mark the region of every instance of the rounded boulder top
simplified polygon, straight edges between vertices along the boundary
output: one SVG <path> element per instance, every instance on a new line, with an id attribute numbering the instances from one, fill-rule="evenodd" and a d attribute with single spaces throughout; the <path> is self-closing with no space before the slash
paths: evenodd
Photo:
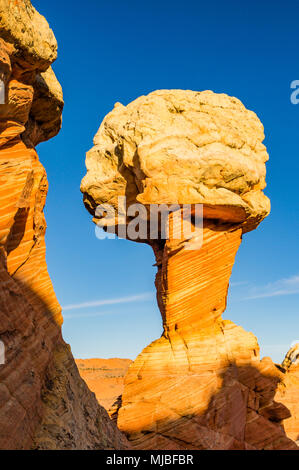
<path id="1" fill-rule="evenodd" d="M 217 94 L 211 91 L 169 90 L 159 90 L 136 99 L 126 106 L 116 102 L 113 110 L 105 117 L 94 139 L 94 146 L 87 154 L 86 162 L 87 172 L 81 184 L 85 205 L 92 213 L 99 204 L 109 203 L 116 209 L 118 196 L 126 196 L 128 203 L 138 202 L 145 205 L 156 204 L 204 204 L 204 218 L 218 219 L 225 222 L 242 224 L 244 232 L 254 229 L 270 212 L 270 201 L 264 194 L 266 170 L 265 162 L 269 159 L 264 143 L 264 127 L 254 112 L 246 109 L 239 99 L 223 94 Z"/>

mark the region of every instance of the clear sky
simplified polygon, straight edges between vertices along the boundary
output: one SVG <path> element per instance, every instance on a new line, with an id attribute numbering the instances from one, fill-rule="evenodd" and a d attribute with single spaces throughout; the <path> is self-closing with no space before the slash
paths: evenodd
<path id="1" fill-rule="evenodd" d="M 210 90 L 235 96 L 257 113 L 264 125 L 270 159 L 267 165 L 267 193 L 272 203 L 272 213 L 257 230 L 244 236 L 233 271 L 227 309 L 224 316 L 256 334 L 263 354 L 280 362 L 292 342 L 299 339 L 299 318 L 298 313 L 299 287 L 298 242 L 299 105 L 290 104 L 291 82 L 299 78 L 299 38 L 298 25 L 299 3 L 295 1 L 217 1 L 116 0 L 112 2 L 99 0 L 33 0 L 34 6 L 46 17 L 55 33 L 59 46 L 59 56 L 54 68 L 63 88 L 65 101 L 62 129 L 58 137 L 38 146 L 39 157 L 48 171 L 49 191 L 46 208 L 47 230 L 47 263 L 59 301 L 64 307 L 64 338 L 71 346 L 75 357 L 135 357 L 144 347 L 162 334 L 161 322 L 154 296 L 154 259 L 150 247 L 123 240 L 97 240 L 90 216 L 84 208 L 79 187 L 85 172 L 85 153 L 92 145 L 92 139 L 105 115 L 111 110 L 116 101 L 126 104 L 139 96 L 157 89 L 172 89 Z"/>

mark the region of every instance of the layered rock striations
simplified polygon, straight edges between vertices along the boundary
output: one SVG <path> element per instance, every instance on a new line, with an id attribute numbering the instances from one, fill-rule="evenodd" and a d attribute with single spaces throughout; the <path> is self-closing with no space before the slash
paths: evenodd
<path id="1" fill-rule="evenodd" d="M 115 107 L 105 118 L 94 139 L 94 147 L 88 152 L 86 161 L 87 171 L 81 185 L 85 204 L 92 212 L 98 204 L 108 203 L 117 208 L 118 196 L 126 196 L 128 204 L 136 202 L 146 205 L 168 203 L 190 204 L 199 203 L 204 204 L 205 218 L 218 219 L 232 223 L 243 223 L 243 231 L 254 228 L 270 211 L 270 202 L 262 191 L 265 186 L 265 163 L 269 157 L 262 142 L 264 137 L 263 126 L 253 112 L 247 110 L 238 99 L 216 94 L 210 91 L 200 92 L 173 90 L 160 90 L 141 97 L 126 106 L 116 103 Z"/>
<path id="2" fill-rule="evenodd" d="M 94 395 L 80 377 L 69 347 L 64 342 L 61 335 L 62 315 L 47 269 L 45 258 L 45 237 L 46 224 L 43 212 L 48 186 L 46 173 L 38 158 L 34 147 L 40 142 L 55 136 L 60 129 L 63 104 L 62 90 L 50 65 L 56 59 L 57 47 L 55 38 L 45 19 L 36 11 L 28 0 L 20 1 L 0 0 L 0 77 L 5 87 L 5 103 L 0 105 L 0 339 L 4 347 L 5 363 L 0 365 L 0 449 L 25 449 L 122 448 L 127 446 L 127 441 L 110 420 L 105 410 L 99 406 Z"/>
<path id="3" fill-rule="evenodd" d="M 120 429 L 125 432 L 135 449 L 294 449 L 297 445 L 286 436 L 282 421 L 290 416 L 289 410 L 274 398 L 281 379 L 280 372 L 269 358 L 260 360 L 258 343 L 255 336 L 229 321 L 221 319 L 226 306 L 229 281 L 235 257 L 244 233 L 255 228 L 271 210 L 269 200 L 263 193 L 268 155 L 263 142 L 264 136 L 263 127 L 256 115 L 245 108 L 238 99 L 208 91 L 200 92 L 173 90 L 161 90 L 139 98 L 126 106 L 117 103 L 101 125 L 86 159 L 87 173 L 81 184 L 85 206 L 95 216 L 93 220 L 107 231 L 112 222 L 105 212 L 96 210 L 98 205 L 109 204 L 115 209 L 119 209 L 120 197 L 126 197 L 126 210 L 133 203 L 142 203 L 146 210 L 142 218 L 149 218 L 154 204 L 178 204 L 177 211 L 169 216 L 170 231 L 165 240 L 162 236 L 163 222 L 161 218 L 158 239 L 153 239 L 148 229 L 136 239 L 152 246 L 156 258 L 157 272 L 156 280 L 157 298 L 163 321 L 163 335 L 145 348 L 129 368 L 121 401 L 119 401 L 117 421 Z M 182 234 L 178 237 L 174 227 L 182 218 L 194 234 L 187 237 Z M 203 205 L 203 225 L 195 230 L 195 204 Z M 116 220 L 115 232 L 119 232 L 121 224 L 130 225 L 132 213 Z M 187 219 L 182 208 L 187 203 L 193 217 Z M 127 238 L 135 239 L 128 232 Z"/>

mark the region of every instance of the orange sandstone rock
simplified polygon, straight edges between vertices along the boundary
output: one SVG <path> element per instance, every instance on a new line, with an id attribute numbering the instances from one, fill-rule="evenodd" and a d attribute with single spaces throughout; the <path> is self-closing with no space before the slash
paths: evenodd
<path id="1" fill-rule="evenodd" d="M 61 88 L 50 66 L 56 56 L 56 41 L 44 18 L 39 15 L 28 0 L 21 2 L 0 1 L 0 70 L 6 91 L 5 104 L 0 104 L 0 338 L 5 348 L 5 364 L 0 364 L 0 449 L 85 449 L 122 448 L 127 447 L 127 442 L 109 418 L 105 410 L 99 406 L 94 395 L 80 377 L 69 347 L 63 340 L 61 334 L 61 308 L 56 298 L 48 272 L 45 257 L 45 236 L 46 224 L 43 212 L 48 188 L 46 173 L 38 158 L 35 148 L 36 144 L 57 134 L 60 128 L 63 103 Z"/>
<path id="2" fill-rule="evenodd" d="M 207 222 L 203 229 L 203 247 L 199 250 L 186 249 L 191 240 L 178 252 L 176 242 L 166 241 L 162 254 L 158 253 L 158 259 L 163 260 L 159 267 L 156 281 L 158 300 L 162 313 L 164 330 L 162 337 L 143 350 L 131 367 L 126 376 L 121 408 L 118 413 L 118 425 L 129 437 L 135 449 L 288 449 L 295 448 L 294 442 L 287 438 L 280 423 L 290 416 L 288 409 L 273 400 L 279 379 L 278 372 L 271 359 L 260 361 L 258 344 L 256 338 L 231 322 L 222 320 L 221 315 L 225 308 L 228 284 L 235 255 L 241 241 L 241 228 Z"/>
<path id="3" fill-rule="evenodd" d="M 107 411 L 110 416 L 115 410 L 115 403 L 122 394 L 124 387 L 124 378 L 129 366 L 133 362 L 129 359 L 120 359 L 116 358 L 110 359 L 100 359 L 97 358 L 93 359 L 78 359 L 75 361 L 81 376 L 88 386 L 90 390 L 94 392 L 98 401 Z"/>
<path id="4" fill-rule="evenodd" d="M 81 184 L 85 206 L 96 217 L 95 221 L 106 229 L 111 221 L 95 212 L 98 204 L 108 203 L 118 209 L 118 197 L 126 195 L 128 204 L 140 202 L 146 206 L 149 217 L 151 205 L 165 203 L 178 205 L 199 203 L 203 205 L 203 227 L 190 238 L 173 236 L 172 231 L 164 241 L 161 232 L 155 241 L 147 235 L 138 239 L 151 245 L 154 251 L 158 270 L 156 278 L 157 298 L 163 321 L 163 335 L 145 348 L 129 368 L 122 397 L 118 404 L 117 426 L 128 436 L 134 449 L 296 449 L 296 444 L 286 436 L 282 421 L 290 416 L 289 410 L 274 398 L 282 374 L 268 357 L 260 361 L 258 344 L 254 335 L 222 318 L 226 303 L 229 280 L 235 257 L 244 233 L 254 229 L 269 212 L 269 201 L 262 191 L 265 186 L 265 161 L 269 158 L 262 142 L 264 137 L 262 125 L 255 114 L 248 110 L 235 98 L 208 92 L 197 92 L 177 90 L 161 90 L 139 98 L 125 107 L 119 104 L 105 118 L 94 140 L 94 148 L 86 154 L 87 174 Z M 170 215 L 170 227 L 175 217 Z M 202 235 L 202 247 L 197 241 Z"/>

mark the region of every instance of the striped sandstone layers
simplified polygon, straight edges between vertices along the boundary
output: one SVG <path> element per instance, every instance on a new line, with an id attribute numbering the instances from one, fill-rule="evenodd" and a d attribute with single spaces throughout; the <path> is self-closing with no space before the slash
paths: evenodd
<path id="1" fill-rule="evenodd" d="M 291 416 L 283 423 L 288 436 L 299 444 L 299 404 L 298 400 L 299 382 L 299 343 L 297 343 L 287 353 L 280 369 L 282 373 L 282 379 L 279 385 L 276 397 L 277 400 L 282 402 L 290 410 Z"/>
<path id="2" fill-rule="evenodd" d="M 192 241 L 186 242 L 183 249 L 178 250 L 177 243 L 167 241 L 162 252 L 156 252 L 158 262 L 157 287 L 158 302 L 162 312 L 164 332 L 160 339 L 145 348 L 130 368 L 126 377 L 121 407 L 118 414 L 118 427 L 127 433 L 135 449 L 290 449 L 295 446 L 286 436 L 280 423 L 290 416 L 288 409 L 274 400 L 275 393 L 280 375 L 270 358 L 260 361 L 258 343 L 254 336 L 231 322 L 222 320 L 221 315 L 225 308 L 229 278 L 236 253 L 241 241 L 242 228 L 208 222 L 204 222 L 203 235 L 203 247 L 199 250 L 192 250 Z"/>
<path id="3" fill-rule="evenodd" d="M 86 159 L 87 173 L 81 184 L 85 206 L 95 217 L 94 221 L 107 230 L 112 220 L 96 211 L 98 205 L 108 203 L 117 210 L 120 196 L 126 196 L 128 205 L 139 202 L 145 206 L 147 217 L 153 204 L 179 204 L 179 212 L 183 204 L 203 204 L 203 227 L 190 238 L 170 236 L 164 241 L 161 231 L 157 240 L 151 239 L 148 231 L 135 241 L 149 243 L 155 252 L 157 271 L 156 281 L 157 299 L 163 322 L 163 335 L 145 348 L 129 368 L 119 406 L 117 423 L 136 449 L 287 449 L 298 448 L 285 434 L 282 423 L 290 414 L 287 408 L 273 399 L 281 376 L 271 359 L 260 360 L 258 343 L 253 334 L 221 318 L 225 309 L 230 275 L 243 234 L 255 228 L 270 211 L 270 202 L 264 194 L 267 152 L 262 142 L 264 138 L 263 126 L 253 112 L 247 110 L 238 99 L 210 92 L 199 92 L 176 90 L 160 90 L 141 97 L 126 106 L 117 103 L 101 125 Z M 126 219 L 117 220 L 116 233 L 124 222 L 129 225 L 131 219 L 127 213 Z"/>
<path id="4" fill-rule="evenodd" d="M 46 21 L 32 6 L 28 0 L 20 1 L 0 0 L 0 77 L 6 89 L 5 103 L 0 106 L 0 338 L 5 347 L 5 364 L 0 366 L 0 449 L 28 449 L 121 448 L 126 446 L 126 440 L 110 420 L 105 410 L 99 406 L 94 395 L 80 377 L 69 347 L 63 340 L 61 335 L 62 315 L 48 273 L 45 258 L 45 237 L 46 224 L 43 212 L 48 186 L 46 173 L 38 158 L 35 145 L 56 135 L 60 128 L 63 103 L 61 88 L 50 66 L 55 59 L 57 47 L 55 38 Z"/>

